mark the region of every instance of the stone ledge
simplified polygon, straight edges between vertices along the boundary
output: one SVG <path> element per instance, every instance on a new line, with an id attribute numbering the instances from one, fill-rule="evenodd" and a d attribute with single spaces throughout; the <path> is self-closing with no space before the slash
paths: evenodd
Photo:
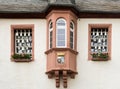
<path id="1" fill-rule="evenodd" d="M 17 62 L 31 62 L 33 60 L 31 59 L 11 59 L 12 61 Z"/>

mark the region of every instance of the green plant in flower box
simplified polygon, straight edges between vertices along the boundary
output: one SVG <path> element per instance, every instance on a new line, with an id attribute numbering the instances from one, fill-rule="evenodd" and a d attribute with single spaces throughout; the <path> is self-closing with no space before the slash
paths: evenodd
<path id="1" fill-rule="evenodd" d="M 29 54 L 15 54 L 11 56 L 13 57 L 11 58 L 16 59 L 31 59 L 31 55 Z"/>
<path id="2" fill-rule="evenodd" d="M 101 61 L 104 60 L 102 61 L 107 60 L 108 60 L 109 56 L 108 53 L 95 53 L 91 54 L 92 56 L 92 60 L 98 61 L 96 60 Z"/>

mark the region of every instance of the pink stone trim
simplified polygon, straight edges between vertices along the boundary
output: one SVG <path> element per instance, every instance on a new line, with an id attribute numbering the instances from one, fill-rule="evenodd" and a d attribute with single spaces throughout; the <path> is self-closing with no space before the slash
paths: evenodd
<path id="1" fill-rule="evenodd" d="M 76 69 L 77 64 L 76 57 L 78 53 L 77 50 L 77 17 L 72 11 L 68 10 L 53 10 L 46 16 L 47 20 L 47 33 L 46 31 L 47 35 L 46 37 L 47 39 L 47 44 L 45 45 L 47 45 L 46 49 L 47 47 L 45 54 L 47 55 L 46 74 L 48 74 L 48 78 L 50 78 L 55 77 L 56 81 L 56 86 L 57 88 L 60 87 L 60 81 L 59 77 L 63 77 L 63 84 L 64 88 L 67 88 L 67 77 L 70 76 L 72 78 L 74 78 L 77 73 L 77 67 Z M 66 47 L 64 48 L 57 48 L 56 45 L 56 21 L 60 18 L 64 18 L 66 21 L 67 27 L 66 31 L 67 29 L 66 36 L 67 34 Z M 74 23 L 74 49 L 71 49 L 70 46 L 70 22 L 73 21 Z M 52 29 L 53 33 L 52 44 L 53 44 L 52 48 L 49 49 L 49 23 L 50 19 L 53 23 L 53 31 Z M 65 58 L 65 59 L 63 64 L 61 64 L 57 62 L 57 58 L 59 53 L 63 53 Z"/>
<path id="2" fill-rule="evenodd" d="M 51 20 L 53 23 L 53 41 L 52 45 L 53 43 L 53 48 L 56 48 L 56 21 L 60 18 L 64 18 L 66 21 L 67 25 L 67 44 L 66 43 L 67 48 L 70 48 L 70 41 L 69 37 L 70 39 L 69 35 L 70 37 L 69 33 L 70 35 L 70 30 L 69 31 L 68 29 L 70 29 L 70 23 L 72 20 L 74 23 L 74 37 L 75 35 L 74 40 L 74 50 L 77 50 L 77 17 L 74 13 L 69 10 L 58 10 L 60 11 L 56 10 L 53 10 L 46 16 L 47 20 L 47 37 L 46 35 L 47 39 L 47 47 L 46 47 L 48 51 L 49 47 L 49 36 L 48 38 L 49 34 L 48 36 L 49 32 L 48 33 L 49 29 L 48 31 L 49 27 L 48 29 L 49 25 L 49 21 Z"/>

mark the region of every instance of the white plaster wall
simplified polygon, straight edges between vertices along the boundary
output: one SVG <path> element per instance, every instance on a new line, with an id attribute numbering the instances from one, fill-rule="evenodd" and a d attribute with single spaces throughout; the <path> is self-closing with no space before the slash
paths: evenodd
<path id="1" fill-rule="evenodd" d="M 0 89 L 56 89 L 55 86 L 55 79 L 48 79 L 47 75 L 45 74 L 46 68 L 46 56 L 44 53 L 46 49 L 46 20 L 44 19 L 0 19 Z M 77 39 L 77 43 L 78 47 L 77 48 L 79 53 L 77 57 L 77 66 L 78 74 L 75 79 L 72 79 L 68 78 L 68 88 L 66 89 L 120 89 L 119 83 L 120 81 L 120 53 L 119 55 L 120 51 L 119 49 L 120 45 L 120 19 L 78 19 Z M 10 61 L 11 41 L 11 30 L 10 25 L 11 25 L 15 24 L 34 24 L 35 28 L 35 47 L 34 45 L 35 51 L 35 61 L 27 63 L 20 63 L 12 62 Z M 101 24 L 112 24 L 112 58 L 110 61 L 102 62 L 96 62 L 88 60 L 88 24 L 98 24 L 96 23 Z M 62 85 L 62 81 L 61 80 L 61 85 L 59 89 L 64 89 Z"/>
<path id="2" fill-rule="evenodd" d="M 78 22 L 78 41 L 78 47 L 79 55 L 77 57 L 77 66 L 79 74 L 78 75 L 76 78 L 76 82 L 79 82 L 72 86 L 78 86 L 79 88 L 80 89 L 120 89 L 120 84 L 119 86 L 120 78 L 120 19 L 79 19 Z M 112 55 L 112 59 L 110 61 L 102 62 L 96 62 L 88 60 L 88 24 L 112 24 Z M 76 89 L 78 89 L 77 87 Z"/>
<path id="3" fill-rule="evenodd" d="M 45 56 L 44 52 L 46 49 L 46 20 L 40 19 L 0 19 L 0 89 L 48 89 L 50 88 L 46 86 L 46 82 L 48 86 L 49 85 L 50 85 L 54 87 L 54 84 L 50 81 L 47 78 L 46 73 L 45 75 L 46 67 L 46 54 Z M 10 61 L 11 41 L 11 30 L 10 26 L 14 24 L 34 24 L 35 34 L 35 47 L 34 45 L 35 51 L 35 61 L 27 63 L 20 63 L 12 62 Z"/>

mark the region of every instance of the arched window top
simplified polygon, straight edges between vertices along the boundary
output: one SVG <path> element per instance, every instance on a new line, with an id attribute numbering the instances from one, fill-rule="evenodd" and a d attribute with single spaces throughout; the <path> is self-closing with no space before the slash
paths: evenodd
<path id="1" fill-rule="evenodd" d="M 59 18 L 57 21 L 57 25 L 60 26 L 65 26 L 66 24 L 66 20 L 62 18 Z"/>
<path id="2" fill-rule="evenodd" d="M 70 30 L 74 30 L 74 22 L 72 20 L 70 23 Z"/>
<path id="3" fill-rule="evenodd" d="M 50 20 L 49 25 L 49 29 L 50 31 L 53 27 L 53 24 L 51 20 Z"/>

